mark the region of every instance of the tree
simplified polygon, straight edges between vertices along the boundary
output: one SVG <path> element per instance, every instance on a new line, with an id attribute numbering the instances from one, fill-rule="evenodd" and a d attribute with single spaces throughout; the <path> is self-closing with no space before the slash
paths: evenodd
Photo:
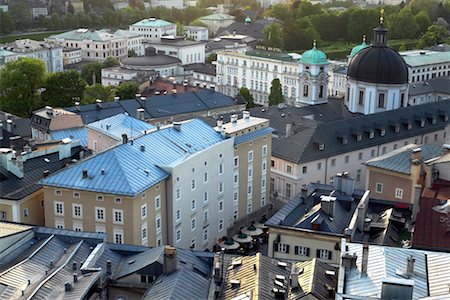
<path id="1" fill-rule="evenodd" d="M 134 99 L 136 94 L 139 92 L 139 88 L 137 83 L 132 81 L 127 81 L 129 82 L 124 82 L 119 85 L 115 90 L 116 96 L 121 97 L 119 98 L 123 100 L 128 99 Z"/>
<path id="2" fill-rule="evenodd" d="M 129 5 L 135 9 L 140 10 L 145 10 L 145 6 L 143 2 L 139 0 L 129 0 Z"/>
<path id="3" fill-rule="evenodd" d="M 42 100 L 45 104 L 56 107 L 64 107 L 73 105 L 74 99 L 82 99 L 83 95 L 85 89 L 87 84 L 85 80 L 81 78 L 80 74 L 74 70 L 70 70 L 64 72 L 52 73 L 48 75 L 45 84 L 45 91 L 42 95 Z"/>
<path id="4" fill-rule="evenodd" d="M 416 38 L 418 33 L 420 29 L 419 25 L 415 21 L 415 17 L 412 12 L 409 8 L 403 8 L 399 13 L 392 15 L 388 18 L 391 37 L 397 39 L 411 39 Z"/>
<path id="5" fill-rule="evenodd" d="M 104 60 L 101 67 L 106 68 L 118 66 L 120 65 L 118 60 L 115 58 L 110 56 Z"/>
<path id="6" fill-rule="evenodd" d="M 240 95 L 245 99 L 247 103 L 246 105 L 246 109 L 248 109 L 256 107 L 255 103 L 254 102 L 254 98 L 253 96 L 248 89 L 249 88 L 243 87 L 239 89 L 239 95 Z"/>
<path id="7" fill-rule="evenodd" d="M 407 45 L 404 43 L 402 43 L 399 48 L 398 50 L 399 52 L 404 51 L 408 50 L 407 49 Z"/>
<path id="8" fill-rule="evenodd" d="M 114 88 L 111 86 L 104 86 L 98 83 L 87 87 L 86 88 L 84 92 L 84 96 L 82 102 L 82 104 L 86 104 L 95 103 L 98 98 L 104 102 L 106 102 L 114 100 L 115 93 L 114 92 Z"/>
<path id="9" fill-rule="evenodd" d="M 21 31 L 22 31 L 30 27 L 32 23 L 32 17 L 30 8 L 28 2 L 24 0 L 19 1 L 13 5 L 11 5 L 10 12 L 12 19 L 15 20 L 15 29 Z"/>
<path id="10" fill-rule="evenodd" d="M 282 93 L 282 87 L 279 79 L 273 79 L 271 83 L 271 85 L 269 97 L 269 106 L 276 105 L 281 104 L 279 103 L 284 103 L 284 97 Z"/>
<path id="11" fill-rule="evenodd" d="M 184 27 L 182 23 L 178 22 L 176 24 L 176 34 L 180 36 L 184 36 Z"/>
<path id="12" fill-rule="evenodd" d="M 71 1 L 69 1 L 67 9 L 67 12 L 70 14 L 74 14 L 75 12 L 75 10 L 73 4 L 72 5 Z"/>
<path id="13" fill-rule="evenodd" d="M 102 63 L 98 62 L 91 62 L 82 67 L 81 72 L 81 77 L 90 85 L 95 84 L 93 83 L 101 83 L 101 70 L 103 67 Z M 95 82 L 93 80 L 95 77 Z"/>
<path id="14" fill-rule="evenodd" d="M 422 34 L 425 32 L 426 32 L 427 28 L 432 24 L 429 15 L 424 11 L 422 11 L 420 12 L 414 16 L 414 21 L 419 27 L 419 33 Z"/>
<path id="15" fill-rule="evenodd" d="M 16 61 L 7 63 L 3 69 L 0 69 L 0 109 L 22 117 L 28 117 L 34 109 L 36 109 L 40 104 L 40 93 L 45 81 L 45 64 L 41 60 L 30 58 L 22 58 Z"/>
<path id="16" fill-rule="evenodd" d="M 215 53 L 211 53 L 207 58 L 206 63 L 211 64 L 212 62 L 217 60 L 217 54 Z"/>
<path id="17" fill-rule="evenodd" d="M 419 42 L 417 46 L 419 48 L 421 48 L 438 44 L 443 43 L 448 36 L 449 34 L 446 28 L 442 26 L 438 25 L 431 25 L 424 34 L 420 37 Z"/>
<path id="18" fill-rule="evenodd" d="M 199 20 L 196 20 L 192 22 L 191 21 L 190 26 L 195 26 L 208 27 L 203 22 Z"/>
<path id="19" fill-rule="evenodd" d="M 263 42 L 265 46 L 277 48 L 282 49 L 284 49 L 284 45 L 282 29 L 281 25 L 277 23 L 274 23 L 267 26 L 263 29 L 263 34 L 264 40 Z"/>
<path id="20" fill-rule="evenodd" d="M 10 14 L 1 10 L 0 11 L 0 33 L 5 35 L 11 33 L 14 29 L 14 23 L 12 18 Z"/>
<path id="21" fill-rule="evenodd" d="M 137 54 L 133 49 L 129 49 L 131 50 L 128 50 L 128 57 L 136 57 L 137 55 Z"/>

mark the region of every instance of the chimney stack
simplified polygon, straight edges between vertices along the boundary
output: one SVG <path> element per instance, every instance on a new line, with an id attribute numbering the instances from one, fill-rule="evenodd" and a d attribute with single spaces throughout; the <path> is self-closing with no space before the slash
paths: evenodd
<path id="1" fill-rule="evenodd" d="M 335 204 L 336 200 L 336 197 L 324 195 L 323 194 L 320 198 L 321 202 L 321 210 L 325 212 L 329 217 L 333 217 L 334 213 Z"/>
<path id="2" fill-rule="evenodd" d="M 178 259 L 177 257 L 176 248 L 174 247 L 169 246 L 165 246 L 164 251 L 164 257 L 163 274 L 168 275 L 172 273 L 177 270 Z"/>
<path id="3" fill-rule="evenodd" d="M 141 145 L 140 148 L 141 151 L 144 152 L 145 152 L 145 145 Z"/>
<path id="4" fill-rule="evenodd" d="M 292 131 L 292 123 L 287 123 L 286 126 L 286 130 L 285 128 L 286 132 L 286 137 L 289 137 Z"/>
<path id="5" fill-rule="evenodd" d="M 421 157 L 421 148 L 419 147 L 417 148 L 415 148 L 411 150 L 411 161 L 413 161 L 417 159 L 418 161 Z"/>
<path id="6" fill-rule="evenodd" d="M 80 102 L 75 102 L 75 106 L 77 111 L 81 110 L 80 109 Z"/>
<path id="7" fill-rule="evenodd" d="M 362 255 L 361 268 L 361 274 L 362 276 L 366 276 L 367 274 L 368 263 L 369 253 L 369 246 L 368 244 L 364 244 L 363 247 Z"/>
<path id="8" fill-rule="evenodd" d="M 6 131 L 10 133 L 11 133 L 12 129 L 12 125 L 13 121 L 12 120 L 8 118 L 6 121 Z"/>
<path id="9" fill-rule="evenodd" d="M 180 132 L 178 131 L 181 131 L 181 123 L 179 122 L 175 122 L 173 123 L 173 127 L 176 131 Z"/>
<path id="10" fill-rule="evenodd" d="M 213 93 L 215 90 L 215 85 L 210 85 L 210 89 Z"/>
<path id="11" fill-rule="evenodd" d="M 248 111 L 243 111 L 243 119 L 247 121 L 251 120 L 250 119 L 250 112 Z"/>
<path id="12" fill-rule="evenodd" d="M 112 262 L 109 260 L 107 260 L 106 265 L 106 271 L 108 275 L 111 275 L 112 273 Z"/>
<path id="13" fill-rule="evenodd" d="M 238 116 L 235 114 L 234 114 L 230 116 L 230 119 L 231 123 L 236 124 L 238 119 Z"/>
<path id="14" fill-rule="evenodd" d="M 443 146 L 442 146 L 444 149 L 444 153 L 450 153 L 450 144 L 443 144 Z"/>
<path id="15" fill-rule="evenodd" d="M 214 255 L 213 264 L 213 274 L 215 283 L 220 285 L 222 283 L 223 265 L 223 261 L 221 257 L 221 253 L 220 252 L 216 252 Z"/>
<path id="16" fill-rule="evenodd" d="M 78 277 L 76 273 L 74 273 L 73 276 L 73 281 L 75 284 L 78 280 Z"/>
<path id="17" fill-rule="evenodd" d="M 122 138 L 123 144 L 127 144 L 128 143 L 128 139 L 127 134 L 122 134 Z"/>
<path id="18" fill-rule="evenodd" d="M 408 275 L 412 275 L 414 271 L 414 266 L 415 260 L 412 255 L 407 258 L 407 273 Z"/>
<path id="19" fill-rule="evenodd" d="M 43 177 L 49 177 L 47 176 L 51 173 L 50 172 L 49 170 L 44 170 L 43 173 Z"/>
<path id="20" fill-rule="evenodd" d="M 298 278 L 300 273 L 300 269 L 298 268 L 293 264 L 291 270 L 291 288 L 294 289 L 294 290 L 299 288 L 299 283 Z"/>
<path id="21" fill-rule="evenodd" d="M 138 108 L 137 111 L 137 119 L 140 119 L 138 120 L 144 121 L 145 119 L 145 109 L 143 108 Z"/>
<path id="22" fill-rule="evenodd" d="M 116 102 L 120 100 L 120 97 L 119 96 L 115 96 L 114 99 L 115 103 Z"/>
<path id="23" fill-rule="evenodd" d="M 82 178 L 86 179 L 87 177 L 88 179 L 88 170 L 84 169 L 83 171 L 82 169 Z"/>

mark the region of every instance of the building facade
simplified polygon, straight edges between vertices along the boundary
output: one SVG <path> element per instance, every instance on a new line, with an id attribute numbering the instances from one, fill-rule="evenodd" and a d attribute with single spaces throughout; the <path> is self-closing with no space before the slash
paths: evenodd
<path id="1" fill-rule="evenodd" d="M 209 38 L 209 32 L 208 28 L 200 26 L 183 26 L 184 34 L 186 37 L 194 39 L 196 41 L 207 41 Z"/>
<path id="2" fill-rule="evenodd" d="M 65 65 L 69 65 L 78 63 L 82 61 L 82 52 L 80 48 L 70 48 L 67 47 L 63 48 L 63 64 Z"/>
<path id="3" fill-rule="evenodd" d="M 220 28 L 224 28 L 230 25 L 235 22 L 235 17 L 227 14 L 221 13 L 215 13 L 217 14 L 213 14 L 205 16 L 200 18 L 200 21 L 204 23 L 208 28 L 212 36 L 213 36 L 217 33 Z"/>
<path id="4" fill-rule="evenodd" d="M 169 36 L 176 36 L 176 24 L 174 24 L 164 20 L 153 18 L 144 19 L 129 26 L 129 32 L 136 33 L 142 36 L 145 40 L 149 42 L 153 42 L 160 41 L 162 36 L 168 35 Z"/>
<path id="5" fill-rule="evenodd" d="M 162 54 L 171 56 L 179 59 L 183 65 L 195 63 L 205 63 L 205 45 L 203 42 L 199 42 L 187 40 L 182 37 L 166 36 L 168 37 L 163 37 L 158 41 L 150 41 L 147 45 L 154 48 L 157 54 Z"/>

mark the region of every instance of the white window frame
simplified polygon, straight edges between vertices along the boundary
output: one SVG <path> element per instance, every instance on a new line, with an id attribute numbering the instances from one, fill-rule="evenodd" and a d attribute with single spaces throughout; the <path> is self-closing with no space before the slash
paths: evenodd
<path id="1" fill-rule="evenodd" d="M 79 219 L 83 218 L 83 209 L 82 204 L 74 203 L 72 205 L 72 217 L 75 219 Z M 77 207 L 79 210 L 79 214 L 77 214 Z"/>
<path id="2" fill-rule="evenodd" d="M 224 190 L 223 186 L 223 182 L 220 182 L 218 188 L 218 190 L 219 194 L 223 194 Z"/>
<path id="3" fill-rule="evenodd" d="M 267 152 L 268 146 L 267 145 L 263 145 L 262 148 L 262 155 L 263 157 L 267 156 Z"/>
<path id="4" fill-rule="evenodd" d="M 222 163 L 220 163 L 218 169 L 218 174 L 221 175 L 224 173 L 224 164 Z"/>
<path id="5" fill-rule="evenodd" d="M 319 257 L 317 258 L 324 259 L 330 260 L 330 255 L 331 251 L 326 249 L 318 249 L 319 251 Z"/>
<path id="6" fill-rule="evenodd" d="M 80 193 L 78 192 L 73 192 L 73 198 L 80 198 Z"/>
<path id="7" fill-rule="evenodd" d="M 204 243 L 208 241 L 209 237 L 209 232 L 208 228 L 205 228 L 203 232 L 203 241 Z"/>
<path id="8" fill-rule="evenodd" d="M 155 210 L 159 210 L 161 207 L 161 196 L 159 195 L 158 194 L 155 198 Z"/>
<path id="9" fill-rule="evenodd" d="M 395 198 L 399 199 L 403 199 L 403 189 L 397 188 L 395 190 Z"/>
<path id="10" fill-rule="evenodd" d="M 55 189 L 55 195 L 58 196 L 62 196 L 62 190 Z"/>
<path id="11" fill-rule="evenodd" d="M 308 247 L 304 246 L 301 246 L 297 245 L 298 253 L 295 255 L 304 256 L 308 256 Z M 295 252 L 295 247 L 294 250 Z"/>
<path id="12" fill-rule="evenodd" d="M 112 210 L 113 224 L 118 224 L 123 225 L 124 223 L 124 213 L 122 209 L 114 209 Z M 116 219 L 116 214 L 117 212 L 119 216 L 120 214 L 120 219 L 118 222 Z"/>
<path id="13" fill-rule="evenodd" d="M 253 150 L 249 150 L 251 151 L 248 151 L 248 162 L 253 162 Z"/>
<path id="14" fill-rule="evenodd" d="M 142 206 L 141 204 L 141 211 L 140 209 L 141 220 L 143 220 L 147 218 L 148 213 L 147 204 L 143 204 Z"/>
<path id="15" fill-rule="evenodd" d="M 191 184 L 191 189 L 193 192 L 196 188 L 196 180 L 194 179 L 192 179 Z"/>
<path id="16" fill-rule="evenodd" d="M 160 215 L 157 215 L 155 219 L 155 224 L 156 232 L 159 233 L 162 231 L 162 220 Z"/>
<path id="17" fill-rule="evenodd" d="M 223 212 L 224 210 L 224 201 L 222 200 L 221 199 L 218 203 L 218 210 L 219 212 Z"/>
<path id="18" fill-rule="evenodd" d="M 178 209 L 176 211 L 176 222 L 180 222 L 181 220 L 181 211 L 182 210 Z"/>
<path id="19" fill-rule="evenodd" d="M 203 198 L 203 202 L 206 203 L 208 202 L 209 196 L 208 191 L 205 191 L 204 194 Z"/>
<path id="20" fill-rule="evenodd" d="M 95 221 L 98 222 L 105 222 L 106 220 L 106 209 L 103 207 L 95 207 Z M 102 214 L 103 218 L 98 218 L 98 212 L 101 211 L 102 211 Z"/>
<path id="21" fill-rule="evenodd" d="M 195 211 L 197 207 L 196 203 L 196 199 L 192 199 L 194 200 L 191 200 L 191 211 Z"/>
<path id="22" fill-rule="evenodd" d="M 99 201 L 104 201 L 104 196 L 102 195 L 96 195 L 96 200 Z"/>
<path id="23" fill-rule="evenodd" d="M 57 216 L 63 216 L 65 215 L 64 210 L 64 202 L 56 201 L 54 201 L 54 214 Z M 58 207 L 58 206 L 59 205 L 61 205 L 61 210 L 63 211 L 59 212 Z"/>
<path id="24" fill-rule="evenodd" d="M 191 231 L 195 231 L 196 227 L 196 218 L 194 217 L 192 218 L 191 219 Z"/>
<path id="25" fill-rule="evenodd" d="M 224 230 L 224 221 L 223 219 L 219 219 L 218 224 L 218 231 L 221 232 Z"/>
<path id="26" fill-rule="evenodd" d="M 121 229 L 113 229 L 113 243 L 118 244 L 123 244 L 124 242 L 124 231 Z M 118 241 L 117 237 L 120 236 L 120 243 L 116 242 Z"/>
<path id="27" fill-rule="evenodd" d="M 288 244 L 284 243 L 279 243 L 277 244 L 278 246 L 276 252 L 285 253 L 287 253 Z"/>
<path id="28" fill-rule="evenodd" d="M 181 229 L 176 229 L 175 238 L 176 238 L 176 242 L 179 243 L 181 240 L 182 239 L 181 234 Z"/>
<path id="29" fill-rule="evenodd" d="M 147 243 L 148 239 L 148 230 L 147 223 L 143 223 L 142 225 L 141 223 L 141 238 L 142 244 L 143 244 Z"/>
<path id="30" fill-rule="evenodd" d="M 95 232 L 100 233 L 106 233 L 106 229 L 105 225 L 96 225 L 95 228 Z"/>
<path id="31" fill-rule="evenodd" d="M 234 167 L 239 167 L 239 156 L 235 156 L 234 159 Z"/>
<path id="32" fill-rule="evenodd" d="M 181 190 L 182 189 L 178 188 L 176 190 L 176 201 L 179 201 L 181 198 Z"/>

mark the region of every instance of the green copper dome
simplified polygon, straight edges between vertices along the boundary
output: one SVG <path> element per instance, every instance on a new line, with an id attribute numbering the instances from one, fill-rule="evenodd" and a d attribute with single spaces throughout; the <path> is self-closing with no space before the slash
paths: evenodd
<path id="1" fill-rule="evenodd" d="M 350 55 L 351 59 L 353 57 L 362 50 L 370 46 L 366 43 L 366 38 L 364 35 L 363 40 L 363 42 L 361 44 L 354 47 L 351 52 Z"/>
<path id="2" fill-rule="evenodd" d="M 302 62 L 308 64 L 316 64 L 314 65 L 328 64 L 328 62 L 326 54 L 322 51 L 316 48 L 316 42 L 314 42 L 313 47 L 313 48 L 304 52 L 300 60 Z"/>
<path id="3" fill-rule="evenodd" d="M 248 16 L 247 16 L 244 21 L 246 22 L 244 23 L 251 23 L 252 21 L 250 17 Z"/>

